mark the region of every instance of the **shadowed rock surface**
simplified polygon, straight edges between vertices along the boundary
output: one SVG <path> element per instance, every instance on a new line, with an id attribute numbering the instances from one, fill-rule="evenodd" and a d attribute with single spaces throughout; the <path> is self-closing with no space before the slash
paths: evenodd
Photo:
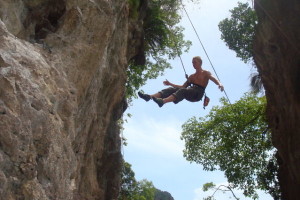
<path id="1" fill-rule="evenodd" d="M 255 61 L 260 72 L 265 89 L 268 103 L 267 110 L 267 115 L 270 126 L 272 130 L 272 138 L 274 146 L 278 149 L 279 157 L 279 180 L 282 191 L 283 199 L 295 200 L 300 198 L 300 123 L 300 30 L 300 20 L 299 16 L 300 10 L 300 2 L 297 0 L 257 0 L 255 3 L 255 8 L 258 14 L 259 22 L 254 45 L 255 57 Z"/>

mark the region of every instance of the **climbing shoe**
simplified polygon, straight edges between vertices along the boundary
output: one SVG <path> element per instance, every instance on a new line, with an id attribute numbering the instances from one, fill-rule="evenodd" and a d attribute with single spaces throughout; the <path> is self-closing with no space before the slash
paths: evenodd
<path id="1" fill-rule="evenodd" d="M 157 98 L 153 97 L 153 99 L 152 97 L 153 101 L 157 103 L 159 107 L 161 107 L 165 104 L 164 103 L 162 98 Z"/>
<path id="2" fill-rule="evenodd" d="M 138 94 L 138 96 L 146 101 L 149 101 L 151 98 L 151 96 L 147 94 L 144 94 L 139 91 Z"/>

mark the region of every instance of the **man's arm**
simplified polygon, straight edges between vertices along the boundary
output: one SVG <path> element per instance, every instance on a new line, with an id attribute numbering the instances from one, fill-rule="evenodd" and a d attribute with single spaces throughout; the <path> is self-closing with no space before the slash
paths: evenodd
<path id="1" fill-rule="evenodd" d="M 162 83 L 164 83 L 164 85 L 170 86 L 178 88 L 187 88 L 188 86 L 188 81 L 187 81 L 182 85 L 177 85 L 172 83 L 167 80 L 166 80 Z"/>
<path id="2" fill-rule="evenodd" d="M 209 72 L 209 79 L 215 83 L 217 85 L 218 85 L 219 88 L 222 92 L 224 90 L 224 86 Z"/>

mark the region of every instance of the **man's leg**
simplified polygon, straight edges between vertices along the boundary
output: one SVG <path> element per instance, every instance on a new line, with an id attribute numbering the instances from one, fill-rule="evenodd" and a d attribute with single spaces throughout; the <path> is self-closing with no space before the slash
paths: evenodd
<path id="1" fill-rule="evenodd" d="M 146 101 L 148 101 L 154 97 L 156 98 L 160 98 L 161 97 L 161 93 L 158 93 L 160 92 L 151 95 L 145 94 L 139 91 L 138 94 L 138 96 Z"/>
<path id="2" fill-rule="evenodd" d="M 160 107 L 161 107 L 166 103 L 173 102 L 177 99 L 176 98 L 172 93 L 171 95 L 165 98 L 158 98 L 154 97 L 152 98 L 154 102 L 155 101 L 159 106 Z"/>
<path id="3" fill-rule="evenodd" d="M 182 89 L 178 89 L 173 93 L 169 94 L 169 96 L 164 96 L 161 98 L 153 98 L 153 100 L 160 106 L 158 107 L 162 107 L 165 103 L 174 102 L 176 104 L 184 99 L 187 94 L 189 90 L 190 89 L 184 88 L 180 88 Z"/>
<path id="4" fill-rule="evenodd" d="M 152 95 L 150 95 L 152 99 L 154 97 L 157 98 L 161 98 L 161 96 L 162 96 L 160 92 L 156 93 Z"/>
<path id="5" fill-rule="evenodd" d="M 152 98 L 166 98 L 170 96 L 172 94 L 177 91 L 177 89 L 172 87 L 170 87 L 165 89 L 164 89 L 161 91 L 151 95 L 145 94 L 139 91 L 138 94 L 138 96 L 146 101 L 148 101 Z"/>
<path id="6" fill-rule="evenodd" d="M 176 99 L 174 95 L 170 95 L 169 97 L 163 99 L 163 103 L 167 103 L 172 102 Z"/>
<path id="7" fill-rule="evenodd" d="M 174 96 L 174 92 L 175 93 L 180 89 L 178 88 L 170 87 L 166 89 L 165 89 L 158 93 L 152 96 L 153 101 L 157 103 L 159 107 L 162 107 L 165 103 L 172 102 L 177 98 Z"/>
<path id="8" fill-rule="evenodd" d="M 149 101 L 151 98 L 151 96 L 147 94 L 145 94 L 139 91 L 138 94 L 138 96 L 146 101 Z"/>

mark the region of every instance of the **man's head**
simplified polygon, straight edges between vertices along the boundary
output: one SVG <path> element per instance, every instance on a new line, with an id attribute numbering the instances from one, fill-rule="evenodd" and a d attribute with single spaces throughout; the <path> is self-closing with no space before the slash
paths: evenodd
<path id="1" fill-rule="evenodd" d="M 196 67 L 201 67 L 202 65 L 202 60 L 200 56 L 195 56 L 192 61 L 193 62 L 193 66 L 195 67 L 198 66 Z"/>

